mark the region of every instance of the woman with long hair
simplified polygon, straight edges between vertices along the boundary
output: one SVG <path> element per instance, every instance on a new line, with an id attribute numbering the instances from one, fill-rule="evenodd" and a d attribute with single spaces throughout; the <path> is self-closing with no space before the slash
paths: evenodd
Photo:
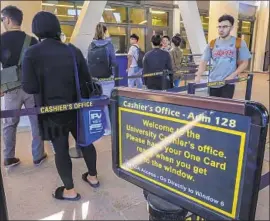
<path id="1" fill-rule="evenodd" d="M 115 85 L 113 80 L 105 80 L 103 79 L 109 78 L 115 76 L 116 64 L 116 59 L 114 47 L 111 40 L 108 36 L 108 32 L 107 27 L 103 24 L 99 23 L 96 27 L 95 35 L 93 40 L 89 45 L 87 61 L 90 74 L 98 79 L 102 78 L 103 80 L 101 83 L 104 95 L 111 96 L 111 92 Z M 105 130 L 105 135 L 111 135 L 111 125 L 110 121 L 109 108 L 106 106 L 104 110 L 106 117 L 107 127 Z"/>
<path id="2" fill-rule="evenodd" d="M 32 32 L 39 38 L 40 43 L 30 48 L 26 52 L 23 61 L 22 72 L 22 84 L 23 90 L 27 93 L 35 95 L 37 106 L 46 106 L 73 103 L 77 102 L 77 94 L 75 82 L 75 69 L 71 50 L 73 50 L 76 58 L 81 89 L 82 93 L 82 97 L 89 98 L 87 82 L 91 83 L 91 77 L 88 71 L 86 62 L 80 50 L 73 45 L 68 46 L 61 42 L 61 31 L 60 24 L 57 18 L 54 14 L 42 11 L 36 14 L 33 19 L 32 26 Z M 79 200 L 80 196 L 74 188 L 72 173 L 72 162 L 69 153 L 69 145 L 68 140 L 70 131 L 76 141 L 77 133 L 77 110 L 70 111 L 38 115 L 39 124 L 43 140 L 51 140 L 55 151 L 55 162 L 58 173 L 64 185 L 57 188 L 53 195 L 56 199 L 65 200 Z M 95 188 L 99 186 L 99 182 L 97 178 L 96 161 L 96 150 L 93 143 L 86 147 L 80 147 L 88 170 L 82 175 L 82 179 L 90 185 Z"/>

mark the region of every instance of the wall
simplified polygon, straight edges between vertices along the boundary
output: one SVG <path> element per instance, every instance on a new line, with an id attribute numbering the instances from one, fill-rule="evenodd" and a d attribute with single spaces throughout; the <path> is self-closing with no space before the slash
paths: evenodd
<path id="1" fill-rule="evenodd" d="M 209 22 L 208 41 L 209 42 L 213 39 L 217 38 L 218 36 L 218 32 L 217 28 L 218 24 L 218 19 L 221 15 L 225 14 L 229 14 L 234 17 L 235 21 L 234 29 L 233 29 L 231 33 L 233 36 L 237 36 L 237 24 L 238 18 L 239 2 L 237 1 L 210 1 Z"/>
<path id="2" fill-rule="evenodd" d="M 88 47 L 93 38 L 94 37 L 96 24 L 98 24 L 101 18 L 104 8 L 106 5 L 107 1 L 96 1 L 90 0 L 92 1 L 85 1 L 77 22 L 72 35 L 71 38 L 71 42 L 79 48 L 80 48 L 82 52 L 86 57 Z"/>
<path id="3" fill-rule="evenodd" d="M 264 58 L 265 54 L 266 41 L 267 35 L 267 31 L 269 28 L 269 2 L 267 1 L 261 1 L 258 9 L 257 18 L 257 27 L 255 41 L 255 46 L 254 51 L 255 49 L 254 67 L 254 71 L 263 71 Z"/>
<path id="4" fill-rule="evenodd" d="M 32 34 L 32 21 L 34 16 L 37 12 L 41 11 L 42 7 L 41 5 L 41 1 L 1 1 L 1 10 L 5 7 L 9 5 L 12 5 L 17 7 L 21 9 L 23 12 L 24 20 L 23 18 L 22 30 L 29 34 Z M 5 31 L 2 24 L 1 25 L 1 34 Z"/>

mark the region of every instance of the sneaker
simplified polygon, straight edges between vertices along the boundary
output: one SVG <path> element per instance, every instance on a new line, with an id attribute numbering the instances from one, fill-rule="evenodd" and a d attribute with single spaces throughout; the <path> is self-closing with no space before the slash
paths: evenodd
<path id="1" fill-rule="evenodd" d="M 4 166 L 8 168 L 11 167 L 15 166 L 19 164 L 20 164 L 20 159 L 18 158 L 8 158 L 4 160 Z"/>
<path id="2" fill-rule="evenodd" d="M 34 161 L 34 164 L 37 166 L 41 165 L 47 158 L 48 156 L 46 152 L 43 157 L 41 159 Z"/>

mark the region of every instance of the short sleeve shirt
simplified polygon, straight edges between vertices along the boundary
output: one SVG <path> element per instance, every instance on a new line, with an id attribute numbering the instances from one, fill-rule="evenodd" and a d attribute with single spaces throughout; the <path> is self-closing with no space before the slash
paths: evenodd
<path id="1" fill-rule="evenodd" d="M 217 81 L 222 81 L 227 77 L 233 73 L 237 68 L 237 50 L 235 46 L 236 41 L 236 37 L 232 36 L 230 39 L 226 40 L 217 39 L 211 55 L 211 51 L 210 46 L 208 44 L 202 56 L 202 60 L 206 61 L 210 61 L 211 58 L 212 59 L 212 63 L 211 61 L 213 67 L 210 74 L 209 79 L 210 82 Z M 249 60 L 251 57 L 251 55 L 248 48 L 247 47 L 246 43 L 242 39 L 240 50 L 239 48 L 238 60 L 243 61 Z"/>
<path id="2" fill-rule="evenodd" d="M 138 48 L 136 48 L 140 46 L 137 45 L 132 45 L 129 50 L 128 55 L 131 55 L 132 57 L 132 62 L 130 67 L 136 67 L 138 66 L 137 62 L 139 54 L 138 52 L 139 52 Z"/>

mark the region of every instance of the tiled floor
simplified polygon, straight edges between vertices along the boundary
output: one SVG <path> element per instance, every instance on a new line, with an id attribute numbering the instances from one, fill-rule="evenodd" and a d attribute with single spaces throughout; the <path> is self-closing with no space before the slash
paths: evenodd
<path id="1" fill-rule="evenodd" d="M 30 143 L 31 137 L 30 132 L 21 132 L 17 134 L 17 156 L 21 158 L 22 164 L 18 167 L 7 171 L 2 169 L 4 181 L 10 220 L 17 219 L 41 220 L 39 219 L 51 220 L 148 220 L 148 214 L 146 208 L 146 203 L 141 189 L 116 177 L 112 170 L 111 154 L 111 144 L 110 137 L 104 137 L 95 143 L 98 153 L 98 170 L 101 187 L 95 191 L 81 180 L 81 174 L 85 172 L 85 166 L 82 159 L 73 159 L 73 172 L 76 189 L 82 194 L 82 200 L 78 202 L 61 202 L 54 200 L 51 196 L 52 191 L 61 184 L 61 182 L 56 172 L 52 152 L 49 145 L 45 145 L 50 157 L 44 164 L 39 167 L 34 167 L 32 164 Z M 269 107 L 269 84 L 267 75 L 259 75 L 254 80 L 252 100 L 261 102 L 267 107 Z M 260 191 L 256 216 L 256 220 L 269 220 L 269 186 Z M 265 154 L 262 174 L 269 172 L 269 134 Z M 244 83 L 237 87 L 236 99 L 243 97 Z M 71 147 L 75 142 L 70 139 Z"/>

